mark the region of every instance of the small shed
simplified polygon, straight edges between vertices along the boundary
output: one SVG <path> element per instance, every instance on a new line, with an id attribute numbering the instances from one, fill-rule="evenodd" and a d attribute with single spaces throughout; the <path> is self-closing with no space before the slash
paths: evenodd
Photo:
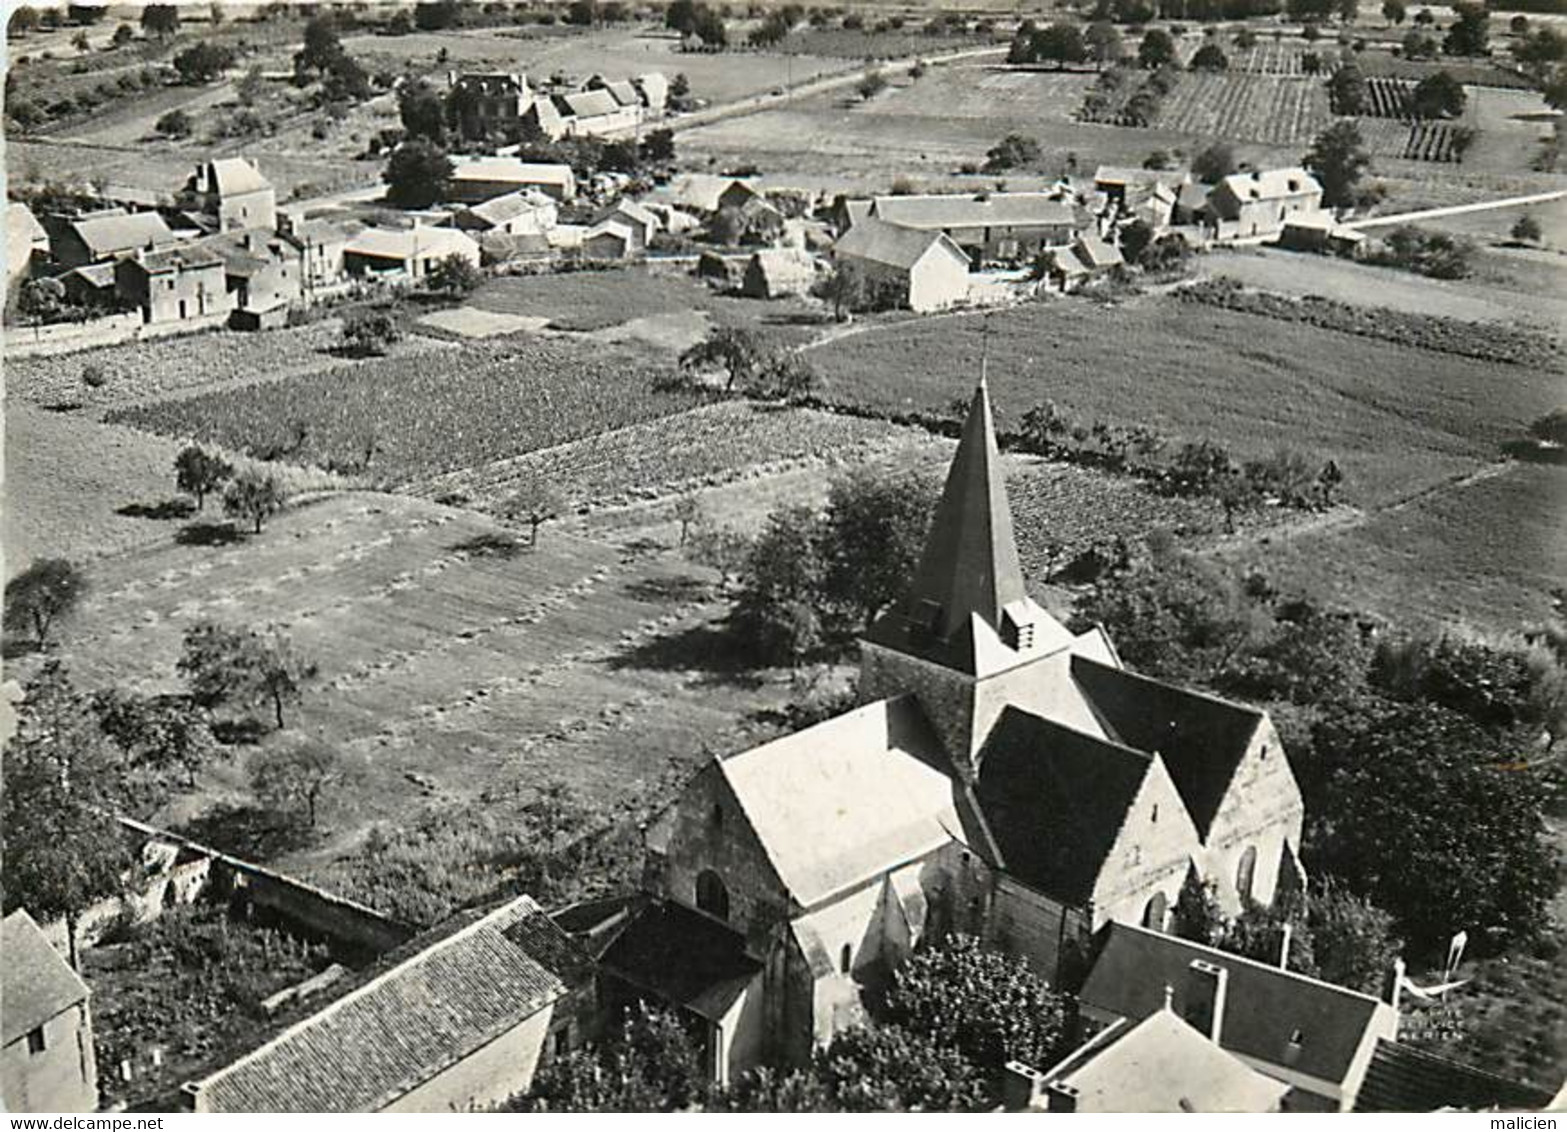
<path id="1" fill-rule="evenodd" d="M 628 224 L 616 218 L 598 223 L 586 233 L 581 244 L 583 255 L 587 258 L 597 260 L 622 260 L 630 258 L 639 248 L 636 231 Z"/>
<path id="2" fill-rule="evenodd" d="M 739 272 L 736 265 L 733 261 L 714 251 L 708 250 L 701 253 L 697 263 L 696 274 L 699 279 L 727 289 L 737 285 Z"/>
<path id="3" fill-rule="evenodd" d="M 808 293 L 816 277 L 814 257 L 794 249 L 769 249 L 754 253 L 746 264 L 741 283 L 742 293 L 748 297 L 769 299 Z"/>

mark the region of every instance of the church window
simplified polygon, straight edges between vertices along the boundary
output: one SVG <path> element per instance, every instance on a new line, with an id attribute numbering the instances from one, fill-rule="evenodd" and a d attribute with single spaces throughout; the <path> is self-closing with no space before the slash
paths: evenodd
<path id="1" fill-rule="evenodd" d="M 1157 824 L 1159 813 L 1159 808 L 1157 803 L 1152 805 L 1151 818 L 1151 824 Z"/>
<path id="2" fill-rule="evenodd" d="M 852 962 L 852 944 L 846 943 L 841 947 L 840 960 L 840 971 L 845 974 L 850 973 Z"/>
<path id="3" fill-rule="evenodd" d="M 1251 899 L 1253 894 L 1253 886 L 1257 855 L 1257 850 L 1255 846 L 1248 846 L 1242 855 L 1237 868 L 1236 883 L 1237 892 L 1243 901 Z"/>
<path id="4" fill-rule="evenodd" d="M 722 920 L 727 920 L 729 915 L 729 899 L 726 887 L 717 873 L 711 870 L 705 870 L 696 877 L 696 902 L 698 910 Z"/>
<path id="5" fill-rule="evenodd" d="M 1142 922 L 1144 927 L 1157 931 L 1162 931 L 1165 925 L 1167 906 L 1167 900 L 1163 892 L 1157 892 L 1147 903 L 1145 907 Z"/>

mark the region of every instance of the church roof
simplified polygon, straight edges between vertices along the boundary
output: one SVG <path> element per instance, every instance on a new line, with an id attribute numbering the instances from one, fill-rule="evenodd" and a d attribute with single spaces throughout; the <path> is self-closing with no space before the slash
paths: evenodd
<path id="1" fill-rule="evenodd" d="M 1205 838 L 1236 771 L 1264 716 L 1258 711 L 1079 656 L 1072 657 L 1071 673 L 1113 738 L 1131 748 L 1160 755 L 1200 834 Z"/>
<path id="2" fill-rule="evenodd" d="M 709 916 L 673 902 L 658 901 L 639 910 L 601 957 L 601 965 L 640 989 L 687 1008 L 709 1020 L 720 1020 L 738 995 L 761 970 L 761 964 L 747 954 L 744 936 Z"/>
<path id="3" fill-rule="evenodd" d="M 977 797 L 1007 870 L 1028 885 L 1077 905 L 1090 899 L 1107 857 L 1154 762 L 1150 756 L 1009 706 L 1003 713 L 981 749 Z"/>
<path id="4" fill-rule="evenodd" d="M 976 640 L 970 618 L 977 617 L 996 632 L 1001 628 L 1004 609 L 1027 609 L 1036 622 L 1035 639 L 1047 636 L 1055 647 L 1069 643 L 1067 631 L 1028 599 L 1018 556 L 988 393 L 983 380 L 975 393 L 911 589 L 900 603 L 882 616 L 866 636 L 869 641 L 971 673 L 977 671 Z"/>
<path id="5" fill-rule="evenodd" d="M 954 840 L 968 841 L 956 804 L 954 780 L 942 771 L 947 756 L 913 696 L 872 703 L 793 734 L 718 761 L 718 765 L 785 889 L 804 908 Z"/>

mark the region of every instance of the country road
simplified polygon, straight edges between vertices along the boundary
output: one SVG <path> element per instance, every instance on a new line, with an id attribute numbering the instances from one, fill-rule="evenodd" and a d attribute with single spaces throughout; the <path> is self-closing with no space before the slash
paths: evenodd
<path id="1" fill-rule="evenodd" d="M 1434 208 L 1386 216 L 1379 216 L 1346 223 L 1344 227 L 1357 230 L 1420 221 L 1448 216 L 1542 203 L 1567 197 L 1567 190 L 1557 190 L 1528 195 L 1459 205 Z"/>

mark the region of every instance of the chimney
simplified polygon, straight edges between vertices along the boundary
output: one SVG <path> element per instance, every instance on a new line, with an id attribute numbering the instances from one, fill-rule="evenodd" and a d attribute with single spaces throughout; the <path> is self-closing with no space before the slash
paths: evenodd
<path id="1" fill-rule="evenodd" d="M 1070 1085 L 1062 1083 L 1048 1085 L 1045 1090 L 1046 1102 L 1046 1111 L 1052 1113 L 1074 1113 L 1077 1109 L 1079 1093 L 1078 1089 Z"/>
<path id="2" fill-rule="evenodd" d="M 1293 929 L 1291 924 L 1285 923 L 1282 927 L 1278 963 L 1278 967 L 1282 970 L 1288 970 L 1289 953 L 1292 940 Z"/>
<path id="3" fill-rule="evenodd" d="M 1405 963 L 1401 958 L 1395 957 L 1384 976 L 1381 994 L 1382 1001 L 1397 1011 L 1400 1005 L 1402 985 L 1405 977 Z"/>
<path id="4" fill-rule="evenodd" d="M 1002 1085 L 1002 1107 L 1008 1111 L 1020 1111 L 1039 1107 L 1039 1102 L 1044 1089 L 1044 1074 L 1025 1064 L 1017 1061 L 1009 1061 L 1004 1065 Z"/>
<path id="5" fill-rule="evenodd" d="M 1203 960 L 1193 960 L 1188 969 L 1187 992 L 1185 998 L 1185 1020 L 1216 1044 L 1220 1044 L 1226 1003 L 1228 973 L 1226 969 Z"/>

